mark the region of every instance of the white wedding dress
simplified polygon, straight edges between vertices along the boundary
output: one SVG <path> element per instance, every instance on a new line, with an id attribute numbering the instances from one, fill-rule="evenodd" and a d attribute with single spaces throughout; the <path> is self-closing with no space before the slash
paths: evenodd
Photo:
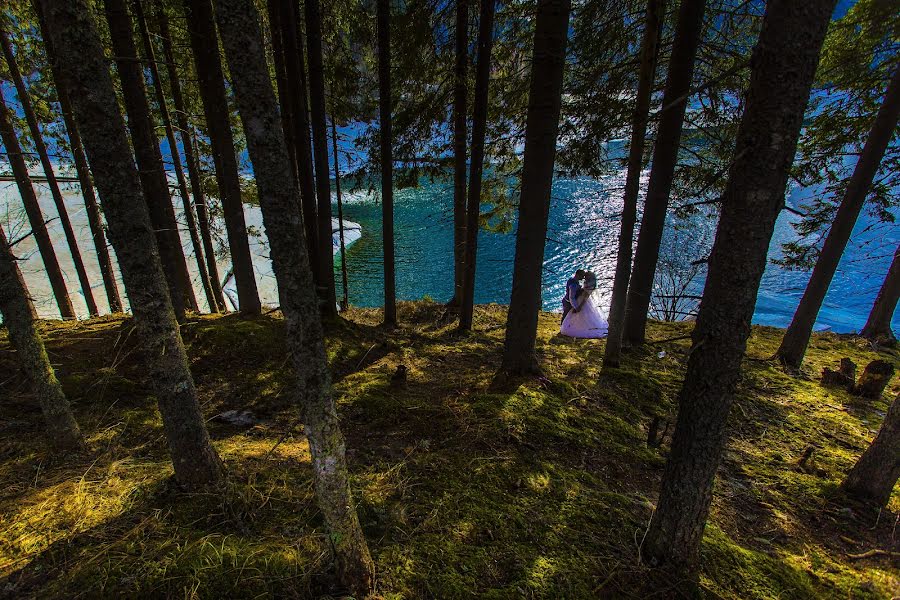
<path id="1" fill-rule="evenodd" d="M 608 333 L 608 324 L 599 307 L 595 302 L 592 293 L 582 299 L 579 311 L 570 310 L 563 321 L 561 327 L 561 334 L 567 336 L 575 338 L 605 338 Z"/>

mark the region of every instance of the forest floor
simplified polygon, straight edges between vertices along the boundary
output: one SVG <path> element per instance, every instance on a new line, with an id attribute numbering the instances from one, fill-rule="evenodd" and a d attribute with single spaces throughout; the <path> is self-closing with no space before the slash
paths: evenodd
<path id="1" fill-rule="evenodd" d="M 502 347 L 505 307 L 478 307 L 474 334 L 460 338 L 436 303 L 402 303 L 401 327 L 389 333 L 378 326 L 380 311 L 355 309 L 329 330 L 328 349 L 359 513 L 376 563 L 378 593 L 385 598 L 670 598 L 675 582 L 661 585 L 639 561 L 637 552 L 654 506 L 669 440 L 659 449 L 647 447 L 647 429 L 654 416 L 672 420 L 689 344 L 690 324 L 651 324 L 649 337 L 658 341 L 629 356 L 618 372 L 600 372 L 603 342 L 559 338 L 557 314 L 541 315 L 538 347 L 547 377 L 492 386 Z M 173 484 L 158 411 L 149 389 L 130 319 L 111 317 L 73 323 L 47 322 L 41 326 L 52 360 L 89 442 L 89 452 L 61 457 L 50 455 L 42 438 L 42 419 L 5 339 L 0 344 L 0 597 L 326 597 L 340 592 L 329 588 L 327 538 L 314 502 L 308 448 L 291 399 L 292 371 L 285 355 L 282 322 L 278 315 L 247 319 L 232 315 L 194 317 L 182 329 L 211 436 L 228 469 L 228 483 L 203 493 L 184 493 Z M 888 401 L 863 401 L 817 383 L 821 369 L 848 355 L 862 367 L 877 356 L 900 365 L 896 350 L 877 351 L 854 337 L 824 334 L 814 337 L 802 377 L 791 377 L 770 360 L 782 331 L 754 326 L 702 551 L 701 596 L 716 598 L 889 598 L 900 593 L 900 491 L 882 513 L 847 504 L 837 495 L 837 485 L 879 427 Z M 224 421 L 225 411 L 250 411 L 242 425 Z M 390 382 L 400 363 L 408 368 L 406 383 Z M 900 387 L 895 381 L 884 394 L 894 398 Z M 811 447 L 812 455 L 801 469 L 799 459 Z"/>

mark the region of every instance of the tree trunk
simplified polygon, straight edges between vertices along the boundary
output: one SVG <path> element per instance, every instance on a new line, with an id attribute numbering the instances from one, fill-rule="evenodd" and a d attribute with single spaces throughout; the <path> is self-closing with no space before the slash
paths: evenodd
<path id="1" fill-rule="evenodd" d="M 462 302 L 463 294 L 466 244 L 466 176 L 467 154 L 467 102 L 468 80 L 467 74 L 468 58 L 468 0 L 457 0 L 456 5 L 455 55 L 454 74 L 453 129 L 454 173 L 454 293 L 452 303 L 458 304 Z"/>
<path id="2" fill-rule="evenodd" d="M 898 246 L 882 286 L 877 296 L 866 323 L 860 334 L 861 336 L 873 341 L 884 344 L 892 344 L 897 342 L 892 330 L 891 323 L 900 295 L 900 246 Z"/>
<path id="3" fill-rule="evenodd" d="M 382 219 L 384 287 L 384 325 L 393 326 L 397 324 L 393 207 L 392 113 L 390 39 L 390 0 L 377 0 L 376 12 L 377 30 L 377 50 L 379 89 L 380 151 Z"/>
<path id="4" fill-rule="evenodd" d="M 59 71 L 65 74 L 65 88 L 70 91 L 76 118 L 81 125 L 86 150 L 104 206 L 110 237 L 116 252 L 149 369 L 149 379 L 153 382 L 177 480 L 183 485 L 191 487 L 217 481 L 222 477 L 222 465 L 209 440 L 169 295 L 138 173 L 135 167 L 103 49 L 86 0 L 41 0 L 52 41 L 58 52 Z"/>
<path id="5" fill-rule="evenodd" d="M 816 319 L 867 196 L 886 150 L 894 134 L 900 115 L 900 67 L 894 73 L 843 197 L 799 305 L 781 343 L 777 355 L 785 365 L 791 368 L 799 368 L 803 360 Z"/>
<path id="6" fill-rule="evenodd" d="M 329 318 L 336 316 L 336 298 L 334 274 L 331 204 L 331 191 L 328 160 L 325 84 L 322 45 L 322 26 L 319 0 L 305 0 L 305 8 L 309 70 L 309 81 L 316 191 L 317 195 L 318 253 L 318 269 L 321 274 L 319 282 L 319 295 L 322 300 L 322 315 Z"/>
<path id="7" fill-rule="evenodd" d="M 176 121 L 179 131 L 194 203 L 197 211 L 197 216 L 210 285 L 215 299 L 216 307 L 213 312 L 226 310 L 210 228 L 210 221 L 207 203 L 200 176 L 198 158 L 195 151 L 174 55 L 168 21 L 164 6 L 160 1 L 156 7 L 164 55 L 175 112 Z"/>
<path id="8" fill-rule="evenodd" d="M 623 201 L 623 206 L 615 272 L 609 315 L 609 329 L 605 347 L 603 363 L 606 367 L 618 367 L 621 359 L 623 331 L 626 318 L 626 300 L 631 270 L 633 240 L 637 211 L 637 205 L 650 105 L 656 69 L 657 44 L 664 15 L 663 0 L 648 0 L 640 54 L 640 70 L 634 110 L 631 123 L 631 136 Z"/>
<path id="9" fill-rule="evenodd" d="M 333 116 L 331 121 L 332 131 L 332 136 L 334 163 L 334 171 L 337 207 L 338 214 L 340 254 L 342 285 L 342 299 L 340 305 L 342 311 L 346 311 L 349 307 L 348 288 L 348 275 L 346 261 L 346 254 L 344 234 L 344 226 L 340 179 L 339 158 L 337 130 Z"/>
<path id="10" fill-rule="evenodd" d="M 229 115 L 224 76 L 220 59 L 211 0 L 183 0 L 187 18 L 187 24 L 198 80 L 198 84 L 211 146 L 235 280 L 240 312 L 247 315 L 260 314 L 261 306 L 252 261 L 241 196 L 239 173 Z"/>
<path id="11" fill-rule="evenodd" d="M 137 55 L 131 18 L 124 0 L 103 0 L 117 69 L 122 87 L 122 93 L 137 164 L 146 201 L 148 205 L 173 306 L 178 319 L 183 321 L 185 310 L 197 311 L 198 307 L 184 255 L 163 161 L 148 100 L 145 92 L 144 77 Z"/>
<path id="12" fill-rule="evenodd" d="M 525 141 L 512 291 L 506 327 L 505 346 L 501 370 L 511 374 L 539 372 L 539 368 L 534 354 L 539 310 L 541 306 L 541 279 L 559 122 L 569 16 L 571 5 L 570 0 L 538 0 L 537 6 Z"/>
<path id="13" fill-rule="evenodd" d="M 653 153 L 650 177 L 626 301 L 626 315 L 622 336 L 624 345 L 643 345 L 655 273 L 667 212 L 669 198 L 678 157 L 684 117 L 693 76 L 695 56 L 701 39 L 705 0 L 681 2 L 662 104 L 662 110 Z"/>
<path id="14" fill-rule="evenodd" d="M 890 499 L 894 487 L 900 477 L 900 399 L 895 398 L 887 413 L 876 437 L 852 468 L 840 487 L 847 495 L 872 504 L 878 507 L 885 507 Z"/>
<path id="15" fill-rule="evenodd" d="M 259 22 L 254 5 L 243 0 L 217 0 L 216 15 L 227 59 L 257 181 L 264 225 L 270 245 L 273 267 L 281 293 L 289 348 L 298 377 L 297 397 L 310 447 L 318 502 L 330 535 L 339 583 L 356 596 L 365 597 L 373 591 L 374 567 L 351 499 L 345 455 L 345 445 L 331 392 L 320 313 L 305 245 L 297 242 L 303 239 L 303 229 L 298 208 L 298 192 L 281 128 L 277 105 L 265 59 Z"/>
<path id="16" fill-rule="evenodd" d="M 22 367 L 32 384 L 46 423 L 49 443 L 57 450 L 79 449 L 83 444 L 81 433 L 46 352 L 43 342 L 35 327 L 36 314 L 23 278 L 4 232 L 0 227 L 0 311 L 12 345 L 16 351 Z"/>
<path id="17" fill-rule="evenodd" d="M 317 286 L 322 285 L 322 274 L 320 270 L 315 184 L 313 171 L 309 116 L 304 68 L 304 59 L 303 44 L 301 40 L 296 3 L 292 1 L 281 1 L 281 37 L 284 50 L 288 99 L 291 104 L 290 111 L 294 128 L 293 137 L 301 197 L 300 207 L 302 211 L 308 253 L 313 271 L 314 280 Z"/>
<path id="18" fill-rule="evenodd" d="M 293 138 L 294 127 L 291 109 L 292 104 L 287 87 L 287 77 L 284 50 L 284 45 L 282 39 L 280 10 L 279 6 L 280 0 L 267 0 L 267 13 L 269 24 L 276 83 L 283 131 L 285 136 L 289 157 L 295 173 L 299 172 L 296 153 L 296 143 Z"/>
<path id="19" fill-rule="evenodd" d="M 460 308 L 459 331 L 468 331 L 472 329 L 477 256 L 477 245 L 479 228 L 481 194 L 488 107 L 493 27 L 495 8 L 495 0 L 481 0 L 478 45 L 473 113 L 472 148 L 466 216 L 465 239 L 465 253 L 463 289 Z"/>
<path id="20" fill-rule="evenodd" d="M 180 155 L 156 59 L 155 51 L 140 0 L 134 0 L 133 4 L 144 49 L 145 60 L 149 69 L 161 118 L 169 147 L 185 218 L 189 233 L 202 286 L 211 312 L 218 312 L 216 300 L 206 267 L 202 246 Z"/>
<path id="21" fill-rule="evenodd" d="M 63 230 L 89 314 L 92 318 L 99 314 L 74 231 L 48 153 L 37 118 L 32 107 L 29 92 L 22 78 L 7 32 L 0 27 L 0 44 L 24 114 L 52 196 Z"/>
<path id="22" fill-rule="evenodd" d="M 108 247 L 102 218 L 92 181 L 89 166 L 85 156 L 80 134 L 73 116 L 69 95 L 62 82 L 63 78 L 58 71 L 52 43 L 46 30 L 46 26 L 39 2 L 34 3 L 38 16 L 42 39 L 48 58 L 64 123 L 78 178 L 81 193 L 85 203 L 86 211 L 110 312 L 119 313 L 124 311 Z"/>
<path id="23" fill-rule="evenodd" d="M 5 146 L 7 155 L 31 228 L 62 319 L 75 319 L 76 315 L 67 290 L 64 276 L 59 265 L 56 254 L 46 227 L 46 223 L 38 202 L 17 136 L 12 124 L 9 110 L 6 105 L 1 85 L 0 88 L 0 138 Z"/>
<path id="24" fill-rule="evenodd" d="M 884 390 L 892 378 L 895 370 L 893 364 L 884 360 L 877 359 L 870 362 L 865 368 L 857 383 L 853 385 L 850 391 L 851 393 L 864 398 L 873 399 L 880 399 Z"/>
<path id="25" fill-rule="evenodd" d="M 726 424 L 745 349 L 758 291 L 775 222 L 783 204 L 785 190 L 821 47 L 836 0 L 812 0 L 802 3 L 791 0 L 771 0 L 767 5 L 760 36 L 752 57 L 752 69 L 745 108 L 736 142 L 736 162 L 731 166 L 705 287 L 692 337 L 693 345 L 679 399 L 679 411 L 656 510 L 642 548 L 642 556 L 653 566 L 663 566 L 688 579 L 696 572 L 699 550 L 712 494 L 713 481 L 724 448 Z"/>

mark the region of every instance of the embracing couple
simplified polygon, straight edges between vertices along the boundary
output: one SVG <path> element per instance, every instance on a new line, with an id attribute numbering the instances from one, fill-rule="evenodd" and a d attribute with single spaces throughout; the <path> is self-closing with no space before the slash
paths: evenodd
<path id="1" fill-rule="evenodd" d="M 561 334 L 571 337 L 582 338 L 605 338 L 608 331 L 608 325 L 592 296 L 597 287 L 597 278 L 593 272 L 578 268 L 573 277 L 567 280 L 565 294 L 562 300 L 563 313 L 561 325 Z"/>

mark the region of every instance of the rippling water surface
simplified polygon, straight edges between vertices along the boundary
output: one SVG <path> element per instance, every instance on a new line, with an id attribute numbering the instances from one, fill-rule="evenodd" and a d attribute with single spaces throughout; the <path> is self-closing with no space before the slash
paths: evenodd
<path id="1" fill-rule="evenodd" d="M 577 267 L 594 270 L 599 277 L 601 303 L 607 303 L 612 284 L 624 172 L 602 180 L 560 179 L 554 183 L 544 266 L 543 304 L 546 310 L 558 310 L 565 281 Z M 453 292 L 452 235 L 452 186 L 448 181 L 395 192 L 397 291 L 399 299 L 410 300 L 426 297 L 446 302 Z M 861 218 L 819 318 L 818 327 L 841 332 L 856 331 L 863 325 L 900 237 L 895 226 L 875 225 L 867 215 Z M 345 217 L 362 225 L 362 238 L 347 250 L 351 305 L 376 306 L 383 304 L 381 209 L 376 197 L 364 192 L 345 193 Z M 480 232 L 475 302 L 480 303 L 505 303 L 509 300 L 515 244 L 514 234 Z M 809 274 L 785 270 L 770 263 L 762 281 L 754 322 L 784 327 L 789 321 Z M 700 214 L 686 222 L 671 219 L 665 235 L 663 253 L 666 262 L 684 265 L 706 256 L 714 237 L 715 219 Z M 43 268 L 30 237 L 15 246 L 41 316 L 57 316 Z M 94 293 L 101 308 L 106 308 L 78 186 L 68 185 L 66 199 L 95 288 Z M 0 184 L 0 209 L 10 240 L 27 233 L 15 184 Z M 264 235 L 252 243 L 259 287 L 265 303 L 278 303 Z M 77 309 L 84 314 L 84 305 L 57 219 L 48 223 Z M 789 212 L 781 214 L 770 250 L 771 259 L 780 255 L 780 243 L 794 238 Z M 46 185 L 36 185 L 47 217 L 56 216 Z M 247 221 L 259 230 L 263 230 L 258 208 L 246 207 Z M 795 190 L 788 199 L 790 205 L 801 205 L 809 190 Z M 702 269 L 691 290 L 697 295 L 702 291 Z M 184 247 L 192 266 L 188 236 L 183 232 Z M 222 275 L 228 270 L 227 260 L 219 263 Z M 203 301 L 201 288 L 196 284 L 199 301 Z"/>

